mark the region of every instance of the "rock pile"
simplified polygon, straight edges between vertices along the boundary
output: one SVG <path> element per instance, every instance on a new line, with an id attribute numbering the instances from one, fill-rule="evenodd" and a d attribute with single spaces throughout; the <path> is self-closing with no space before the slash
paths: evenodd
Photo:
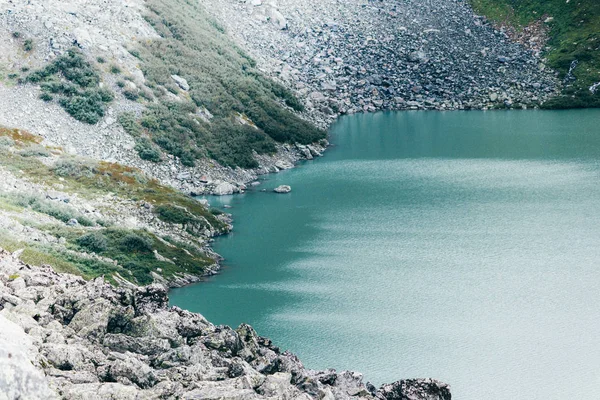
<path id="1" fill-rule="evenodd" d="M 481 109 L 501 107 L 534 107 L 553 94 L 557 84 L 554 74 L 547 72 L 539 55 L 512 41 L 505 32 L 497 30 L 483 17 L 476 16 L 463 0 L 344 1 L 334 0 L 310 1 L 281 0 L 268 2 L 237 0 L 213 1 L 201 1 L 259 61 L 264 70 L 295 89 L 308 104 L 309 114 L 318 114 L 320 123 L 328 121 L 340 114 L 391 109 Z M 286 19 L 288 28 L 284 31 L 263 16 L 265 7 L 276 8 Z"/>
<path id="2" fill-rule="evenodd" d="M 268 339 L 259 336 L 250 326 L 243 324 L 235 330 L 225 326 L 215 326 L 200 315 L 168 306 L 167 288 L 157 284 L 146 287 L 131 286 L 116 288 L 99 279 L 88 281 L 76 276 L 56 273 L 48 267 L 38 268 L 26 265 L 18 260 L 18 255 L 0 251 L 0 391 L 11 398 L 46 399 L 54 397 L 91 400 L 98 399 L 292 399 L 403 399 L 450 400 L 450 393 L 446 385 L 432 380 L 407 380 L 384 386 L 379 391 L 369 384 L 363 384 L 361 374 L 352 372 L 314 371 L 306 369 L 297 357 L 286 351 L 282 351 Z M 45 378 L 31 367 L 32 363 L 44 372 Z"/>

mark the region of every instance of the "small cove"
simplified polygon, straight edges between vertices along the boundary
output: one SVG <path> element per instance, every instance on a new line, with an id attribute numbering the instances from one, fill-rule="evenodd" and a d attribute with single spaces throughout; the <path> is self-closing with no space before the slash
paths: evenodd
<path id="1" fill-rule="evenodd" d="M 357 370 L 377 385 L 403 378 L 431 377 L 451 383 L 454 398 L 470 400 L 591 398 L 600 388 L 600 346 L 597 339 L 600 317 L 600 110 L 573 110 L 567 111 L 407 112 L 355 115 L 342 118 L 331 128 L 332 147 L 324 157 L 288 171 L 266 177 L 261 186 L 247 194 L 209 199 L 214 207 L 232 206 L 234 233 L 216 240 L 214 249 L 226 258 L 222 273 L 202 283 L 172 291 L 171 303 L 201 313 L 213 322 L 236 326 L 246 321 L 283 348 L 298 354 L 307 367 Z M 292 185 L 292 193 L 278 196 L 270 191 L 280 184 Z"/>

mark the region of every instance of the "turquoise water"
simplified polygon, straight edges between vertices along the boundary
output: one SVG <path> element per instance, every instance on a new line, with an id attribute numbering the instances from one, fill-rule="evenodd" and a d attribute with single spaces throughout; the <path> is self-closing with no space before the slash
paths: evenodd
<path id="1" fill-rule="evenodd" d="M 574 111 L 445 112 L 407 112 L 346 116 L 331 129 L 332 147 L 324 157 L 268 178 L 256 191 L 236 196 L 209 199 L 214 206 L 230 205 L 236 222 L 233 234 L 217 240 L 214 248 L 227 259 L 222 273 L 204 283 L 173 291 L 172 303 L 203 314 L 213 322 L 231 325 L 247 322 L 281 346 L 298 354 L 308 368 L 356 369 L 376 384 L 414 377 L 433 377 L 452 384 L 453 398 L 468 400 L 523 399 L 534 400 L 599 398 L 600 385 L 600 110 Z M 280 184 L 290 184 L 294 192 L 282 196 L 269 191 Z"/>

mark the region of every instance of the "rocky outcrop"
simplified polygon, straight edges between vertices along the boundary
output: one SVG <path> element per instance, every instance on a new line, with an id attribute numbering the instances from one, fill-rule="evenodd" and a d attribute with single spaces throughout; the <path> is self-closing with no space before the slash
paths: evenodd
<path id="1" fill-rule="evenodd" d="M 169 307 L 166 287 L 157 284 L 146 287 L 113 287 L 100 278 L 90 281 L 72 275 L 55 273 L 50 267 L 36 268 L 18 261 L 18 255 L 0 251 L 0 392 L 7 398 L 47 399 L 55 397 L 70 399 L 274 399 L 401 399 L 450 400 L 448 387 L 433 380 L 403 381 L 377 389 L 362 383 L 362 375 L 354 372 L 316 371 L 306 369 L 296 356 L 275 346 L 269 339 L 258 336 L 252 327 L 243 324 L 236 329 L 211 324 L 203 316 L 174 307 Z"/>

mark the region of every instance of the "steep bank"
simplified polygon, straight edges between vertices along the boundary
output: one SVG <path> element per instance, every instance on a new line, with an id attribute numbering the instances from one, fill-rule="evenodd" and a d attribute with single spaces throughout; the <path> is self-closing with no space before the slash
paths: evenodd
<path id="1" fill-rule="evenodd" d="M 380 399 L 450 400 L 449 386 L 433 380 L 409 380 L 383 386 L 377 390 L 371 385 L 363 384 L 361 375 L 353 372 L 317 371 L 307 370 L 293 354 L 281 351 L 268 339 L 260 337 L 247 324 L 235 329 L 212 325 L 201 316 L 176 308 L 168 308 L 167 289 L 159 284 L 141 288 L 114 287 L 99 279 L 87 281 L 73 275 L 59 274 L 48 268 L 31 267 L 18 260 L 18 255 L 0 251 L 0 388 L 5 398 L 49 399 L 57 397 L 71 399 L 265 399 Z M 43 371 L 46 378 L 32 368 L 32 364 Z"/>

